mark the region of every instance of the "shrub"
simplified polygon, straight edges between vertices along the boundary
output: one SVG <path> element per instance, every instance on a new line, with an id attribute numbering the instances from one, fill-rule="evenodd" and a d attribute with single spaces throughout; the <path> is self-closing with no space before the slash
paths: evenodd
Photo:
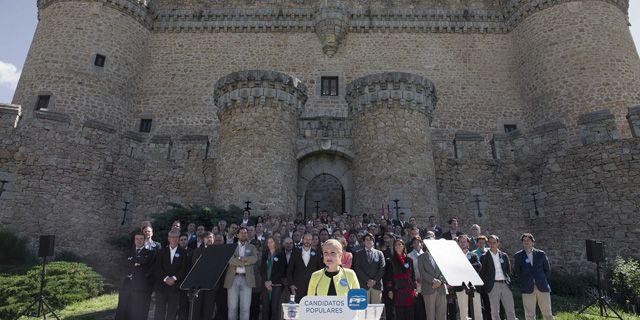
<path id="1" fill-rule="evenodd" d="M 629 258 L 617 257 L 614 262 L 611 272 L 611 288 L 613 292 L 617 297 L 620 303 L 626 304 L 630 303 L 635 305 L 639 302 L 640 292 L 640 261 L 634 258 Z"/>
<path id="2" fill-rule="evenodd" d="M 551 289 L 554 294 L 569 296 L 585 296 L 591 289 L 596 287 L 596 279 L 595 275 L 580 275 L 570 274 L 566 272 L 560 272 L 552 271 L 548 279 Z"/>
<path id="3" fill-rule="evenodd" d="M 52 308 L 59 310 L 71 303 L 82 301 L 97 296 L 103 292 L 104 282 L 103 278 L 89 267 L 81 263 L 63 262 L 52 262 L 47 265 L 45 296 Z M 40 274 L 41 266 L 34 266 L 25 274 L 0 276 L 0 319 L 13 318 L 33 301 L 39 291 Z"/>
<path id="4" fill-rule="evenodd" d="M 22 265 L 35 262 L 35 257 L 27 248 L 27 238 L 17 236 L 13 231 L 2 228 L 0 231 L 0 260 L 3 265 Z"/>

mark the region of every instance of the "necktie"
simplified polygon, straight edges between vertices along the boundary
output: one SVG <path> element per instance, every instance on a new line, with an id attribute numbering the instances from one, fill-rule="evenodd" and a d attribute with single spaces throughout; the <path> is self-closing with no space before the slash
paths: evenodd
<path id="1" fill-rule="evenodd" d="M 370 264 L 372 260 L 372 257 L 371 250 L 366 250 L 367 255 L 367 259 Z"/>

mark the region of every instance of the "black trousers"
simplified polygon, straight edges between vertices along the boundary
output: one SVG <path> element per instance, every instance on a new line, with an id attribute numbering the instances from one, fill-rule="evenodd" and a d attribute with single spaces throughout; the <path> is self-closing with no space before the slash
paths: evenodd
<path id="1" fill-rule="evenodd" d="M 194 316 L 194 320 L 212 320 L 214 315 L 215 303 L 215 291 L 200 291 L 198 298 L 195 299 L 194 304 L 194 308 L 193 312 Z"/>
<path id="2" fill-rule="evenodd" d="M 480 290 L 480 294 L 482 307 L 482 312 L 483 320 L 491 320 L 491 311 L 489 298 L 488 294 L 484 290 Z"/>
<path id="3" fill-rule="evenodd" d="M 271 297 L 269 300 L 268 290 L 264 289 L 264 293 L 262 297 L 262 320 L 279 320 L 281 311 L 281 303 L 283 287 L 281 286 L 273 286 L 271 293 Z"/>
<path id="4" fill-rule="evenodd" d="M 384 304 L 385 313 L 386 317 L 386 320 L 396 320 L 395 314 L 395 310 L 394 301 L 388 297 L 388 291 L 383 291 L 383 295 L 382 300 Z M 397 319 L 402 320 L 404 319 L 402 318 L 397 318 Z"/>
<path id="5" fill-rule="evenodd" d="M 260 309 L 261 303 L 260 298 L 262 294 L 262 290 L 255 291 L 255 287 L 252 293 L 250 308 L 250 320 L 259 320 L 260 318 Z"/>
<path id="6" fill-rule="evenodd" d="M 179 303 L 180 297 L 180 293 L 177 286 L 170 287 L 162 284 L 160 288 L 156 291 L 156 304 L 155 311 L 154 320 L 175 320 L 178 314 Z"/>
<path id="7" fill-rule="evenodd" d="M 179 318 L 181 320 L 188 320 L 190 304 L 188 295 L 187 291 L 184 291 L 180 290 L 179 299 L 179 312 L 178 310 Z"/>
<path id="8" fill-rule="evenodd" d="M 146 320 L 148 316 L 151 292 L 147 290 L 135 290 L 125 285 L 123 285 L 119 292 L 118 303 L 115 316 L 115 320 Z"/>
<path id="9" fill-rule="evenodd" d="M 415 320 L 426 320 L 426 311 L 423 297 L 421 293 L 419 293 L 414 300 L 414 310 Z"/>
<path id="10" fill-rule="evenodd" d="M 415 304 L 414 307 L 395 307 L 394 305 L 393 309 L 395 309 L 395 315 L 396 319 L 401 320 L 405 320 L 405 319 L 409 320 L 413 319 L 414 315 L 414 310 Z"/>
<path id="11" fill-rule="evenodd" d="M 214 320 L 228 320 L 227 288 L 220 286 L 216 293 L 214 298 L 216 307 L 215 315 Z"/>

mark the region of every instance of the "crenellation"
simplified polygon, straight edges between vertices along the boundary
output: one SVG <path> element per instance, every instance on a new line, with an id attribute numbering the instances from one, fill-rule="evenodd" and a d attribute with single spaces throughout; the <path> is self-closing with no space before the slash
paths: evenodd
<path id="1" fill-rule="evenodd" d="M 580 135 L 582 144 L 584 145 L 620 139 L 620 137 L 614 115 L 608 110 L 600 110 L 580 115 L 578 119 L 578 125 L 580 128 Z"/>
<path id="2" fill-rule="evenodd" d="M 484 137 L 478 133 L 474 132 L 464 131 L 459 131 L 455 133 L 453 142 L 455 154 L 455 159 L 473 160 L 482 158 L 482 155 L 486 153 L 483 148 L 484 142 Z"/>
<path id="3" fill-rule="evenodd" d="M 17 127 L 22 116 L 22 106 L 10 104 L 0 103 L 0 129 L 15 128 Z"/>
<path id="4" fill-rule="evenodd" d="M 629 107 L 627 116 L 626 117 L 633 137 L 638 138 L 640 137 L 640 106 L 632 106 L 634 107 Z"/>

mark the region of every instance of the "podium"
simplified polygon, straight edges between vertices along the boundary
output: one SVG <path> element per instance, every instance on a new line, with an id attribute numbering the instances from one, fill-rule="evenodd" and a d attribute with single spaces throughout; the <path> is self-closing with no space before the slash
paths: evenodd
<path id="1" fill-rule="evenodd" d="M 354 318 L 346 319 L 344 320 L 379 320 L 384 312 L 384 304 L 369 304 L 365 310 L 360 310 L 356 311 L 356 315 Z M 300 313 L 300 305 L 296 304 L 282 303 L 283 315 L 283 319 L 288 320 L 304 320 L 299 317 Z M 293 315 L 293 317 L 290 316 Z"/>

